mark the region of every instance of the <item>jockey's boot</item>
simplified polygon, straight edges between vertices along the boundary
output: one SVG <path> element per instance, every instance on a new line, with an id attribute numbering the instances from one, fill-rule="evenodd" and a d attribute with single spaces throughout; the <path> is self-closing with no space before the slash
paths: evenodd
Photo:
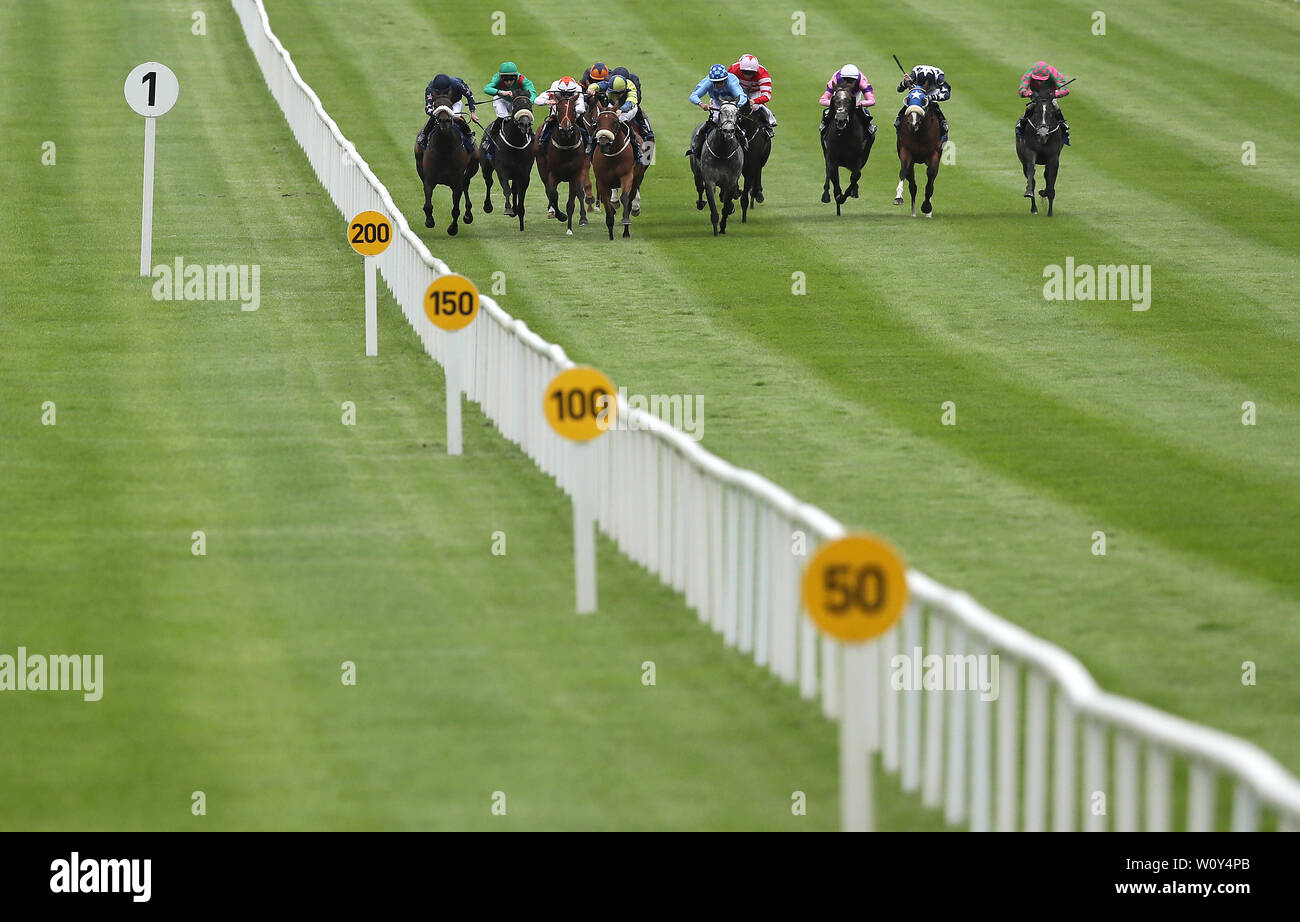
<path id="1" fill-rule="evenodd" d="M 417 136 L 416 143 L 421 149 L 425 148 L 428 134 L 434 125 L 434 118 L 430 116 L 425 125 L 420 131 Z"/>
<path id="2" fill-rule="evenodd" d="M 1065 146 L 1070 146 L 1070 130 L 1068 122 L 1066 122 L 1062 114 L 1061 122 L 1063 138 L 1063 142 Z"/>

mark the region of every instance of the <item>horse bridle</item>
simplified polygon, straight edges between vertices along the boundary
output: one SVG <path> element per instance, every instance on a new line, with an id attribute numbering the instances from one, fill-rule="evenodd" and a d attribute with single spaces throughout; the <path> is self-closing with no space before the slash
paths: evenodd
<path id="1" fill-rule="evenodd" d="M 1047 110 L 1051 104 L 1050 100 L 1045 99 L 1041 102 L 1043 125 L 1035 124 L 1032 114 L 1027 116 L 1027 122 L 1034 133 L 1043 137 L 1047 137 L 1051 134 L 1061 129 L 1061 122 L 1059 119 L 1056 125 L 1050 129 L 1044 128 L 1047 117 Z M 1034 104 L 1031 100 L 1030 106 L 1031 110 Z"/>
<path id="2" fill-rule="evenodd" d="M 597 134 L 601 129 L 599 127 L 599 120 L 602 115 L 609 114 L 614 115 L 616 124 L 625 132 L 624 144 L 617 150 L 611 153 L 606 153 L 602 147 L 602 152 L 608 157 L 615 157 L 622 153 L 629 145 L 632 137 L 632 131 L 630 125 L 617 118 L 617 109 L 611 107 L 607 109 L 603 109 L 599 111 L 594 122 Z"/>
<path id="3" fill-rule="evenodd" d="M 731 129 L 726 129 L 722 126 L 721 117 L 721 108 L 718 109 L 719 115 L 717 130 L 709 133 L 709 137 L 705 141 L 705 147 L 712 153 L 714 157 L 720 160 L 729 160 L 734 155 L 741 145 L 740 141 L 732 137 L 734 147 L 724 156 L 720 156 L 712 146 L 712 140 L 714 135 L 719 134 L 726 134 L 729 130 L 733 135 L 739 128 L 739 108 L 737 107 L 736 125 Z"/>
<path id="4" fill-rule="evenodd" d="M 844 88 L 838 88 L 832 96 L 831 102 L 832 120 L 835 124 L 837 132 L 845 129 L 851 119 L 854 106 L 854 97 L 852 93 Z M 838 113 L 835 110 L 836 99 L 842 94 L 849 100 L 845 112 L 844 126 L 839 125 Z"/>
<path id="5" fill-rule="evenodd" d="M 552 147 L 561 150 L 571 150 L 576 149 L 582 145 L 582 137 L 580 132 L 577 127 L 580 116 L 576 113 L 576 101 L 574 101 L 575 110 L 572 119 L 572 126 L 566 129 L 557 119 L 557 123 L 555 133 L 551 138 L 550 143 Z M 575 137 L 574 143 L 570 145 L 559 144 L 557 138 L 560 131 L 570 131 L 574 133 Z M 566 98 L 565 102 L 572 101 Z"/>
<path id="6" fill-rule="evenodd" d="M 517 150 L 524 150 L 530 145 L 529 132 L 524 131 L 524 140 L 521 144 L 517 145 L 510 141 L 506 135 L 504 126 L 498 133 L 501 140 L 508 146 Z M 515 116 L 522 111 L 530 111 L 521 108 L 512 113 L 508 121 L 517 125 L 518 122 Z"/>

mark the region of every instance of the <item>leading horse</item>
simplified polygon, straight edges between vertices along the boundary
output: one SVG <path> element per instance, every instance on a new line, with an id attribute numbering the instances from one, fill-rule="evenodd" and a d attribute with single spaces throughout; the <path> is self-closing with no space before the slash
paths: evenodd
<path id="1" fill-rule="evenodd" d="M 893 204 L 903 205 L 903 183 L 907 182 L 910 190 L 912 218 L 917 216 L 916 205 L 917 183 L 915 177 L 916 163 L 922 163 L 926 166 L 927 179 L 921 212 L 928 218 L 933 217 L 932 195 L 942 156 L 942 123 L 937 111 L 926 92 L 919 87 L 911 87 L 905 101 L 905 111 L 899 124 L 897 146 L 900 163 L 899 182 Z"/>
<path id="2" fill-rule="evenodd" d="M 717 124 L 704 141 L 698 158 L 692 148 L 690 161 L 697 191 L 697 209 L 704 209 L 704 198 L 707 193 L 714 236 L 726 233 L 727 218 L 734 210 L 746 157 L 739 131 L 737 106 L 731 102 L 723 102 L 717 108 Z M 697 132 L 707 129 L 707 122 L 697 128 Z M 720 196 L 722 204 L 720 217 L 717 200 Z"/>
<path id="3" fill-rule="evenodd" d="M 449 97 L 440 96 L 433 99 L 434 124 L 425 140 L 426 146 L 422 149 L 417 142 L 415 149 L 417 174 L 423 183 L 425 226 L 431 228 L 435 226 L 431 198 L 433 189 L 439 185 L 447 185 L 452 191 L 452 220 L 446 232 L 454 237 L 458 232 L 458 222 L 461 212 L 460 204 L 463 195 L 465 203 L 465 224 L 473 224 L 472 204 L 469 193 L 469 182 L 479 169 L 479 160 L 477 150 L 472 154 L 466 149 Z"/>

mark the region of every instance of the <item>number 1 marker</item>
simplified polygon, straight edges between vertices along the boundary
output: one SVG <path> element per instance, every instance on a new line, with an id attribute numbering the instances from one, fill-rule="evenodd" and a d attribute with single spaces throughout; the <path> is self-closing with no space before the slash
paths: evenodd
<path id="1" fill-rule="evenodd" d="M 155 120 L 173 107 L 179 95 L 179 86 L 175 74 L 166 66 L 156 62 L 146 62 L 135 67 L 126 78 L 124 92 L 127 101 L 132 110 L 145 117 L 145 136 L 144 151 L 140 275 L 145 278 L 151 275 L 153 204 L 153 186 L 155 151 Z"/>

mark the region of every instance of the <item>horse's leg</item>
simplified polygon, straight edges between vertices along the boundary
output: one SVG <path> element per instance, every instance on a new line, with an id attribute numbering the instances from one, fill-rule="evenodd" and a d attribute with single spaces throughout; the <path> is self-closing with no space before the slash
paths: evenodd
<path id="1" fill-rule="evenodd" d="M 827 149 L 827 145 L 823 141 L 823 150 L 825 165 L 825 180 L 823 190 L 823 194 L 821 199 L 822 203 L 829 203 L 832 199 L 829 191 L 832 179 L 832 171 L 837 169 L 833 164 L 831 155 Z"/>
<path id="2" fill-rule="evenodd" d="M 705 186 L 706 196 L 709 205 L 714 236 L 717 236 L 719 232 L 719 211 L 717 205 L 716 198 L 715 185 L 711 179 L 705 179 Z"/>
<path id="3" fill-rule="evenodd" d="M 482 165 L 482 172 L 486 189 L 483 211 L 490 214 L 493 210 L 491 195 L 493 184 L 493 177 L 494 169 L 485 160 Z"/>
<path id="4" fill-rule="evenodd" d="M 744 187 L 739 196 L 742 214 L 742 224 L 747 222 L 747 214 L 751 193 L 751 181 L 746 177 Z"/>
<path id="5" fill-rule="evenodd" d="M 515 212 L 518 218 L 520 231 L 524 230 L 525 203 L 527 190 L 530 183 L 531 171 L 531 166 L 528 171 L 524 173 L 522 177 L 517 180 L 514 186 L 515 196 Z"/>
<path id="6" fill-rule="evenodd" d="M 697 210 L 702 210 L 706 207 L 705 198 L 705 186 L 703 176 L 702 167 L 692 157 L 692 170 L 697 191 L 697 200 L 696 204 Z"/>
<path id="7" fill-rule="evenodd" d="M 426 178 L 424 184 L 424 211 L 426 219 L 425 226 L 432 229 L 435 225 L 431 199 L 433 189 L 435 185 L 431 178 Z"/>
<path id="8" fill-rule="evenodd" d="M 610 198 L 610 191 L 607 183 L 597 172 L 596 179 L 598 196 L 600 205 L 604 209 L 609 241 L 614 239 L 613 231 L 614 219 L 614 206 Z"/>
<path id="9" fill-rule="evenodd" d="M 730 183 L 723 187 L 723 203 L 719 233 L 725 235 L 728 216 L 734 212 L 735 208 L 735 200 L 738 196 L 737 188 L 735 184 Z"/>
<path id="10" fill-rule="evenodd" d="M 568 195 L 566 211 L 566 216 L 567 226 L 566 235 L 573 235 L 573 219 L 575 208 L 575 201 L 580 212 L 585 210 L 580 199 L 581 185 L 581 181 L 575 177 L 571 177 L 568 182 Z"/>
<path id="11" fill-rule="evenodd" d="M 472 199 L 470 191 L 470 181 L 477 169 L 470 170 L 474 163 L 470 160 L 467 164 L 463 173 L 462 186 L 462 193 L 464 205 L 464 223 L 468 225 L 473 223 L 474 218 L 472 211 Z"/>
<path id="12" fill-rule="evenodd" d="M 1047 161 L 1045 165 L 1044 176 L 1045 192 L 1048 204 L 1048 216 L 1052 218 L 1054 209 L 1055 185 L 1056 178 L 1059 167 L 1059 150 L 1057 156 Z"/>
<path id="13" fill-rule="evenodd" d="M 940 164 L 940 152 L 934 152 L 926 166 L 927 174 L 927 181 L 924 193 L 924 199 L 921 210 L 928 218 L 933 216 L 932 196 Z"/>
<path id="14" fill-rule="evenodd" d="M 509 177 L 508 170 L 503 169 L 498 172 L 497 179 L 501 187 L 502 197 L 504 201 L 503 210 L 503 214 L 507 217 L 514 217 L 513 200 L 513 188 L 514 184 Z"/>
<path id="15" fill-rule="evenodd" d="M 585 205 L 585 211 L 595 211 L 595 197 L 593 193 L 593 189 L 592 174 L 594 170 L 594 166 L 589 159 L 586 167 L 584 167 L 582 176 Z M 587 224 L 585 216 L 580 224 Z"/>
<path id="16" fill-rule="evenodd" d="M 454 236 L 459 232 L 458 223 L 461 212 L 461 202 L 462 188 L 458 183 L 449 185 L 452 195 L 452 219 L 447 229 L 448 235 Z"/>
<path id="17" fill-rule="evenodd" d="M 630 237 L 630 230 L 631 220 L 630 213 L 634 200 L 633 188 L 635 180 L 635 160 L 632 170 L 625 174 L 620 187 L 620 201 L 622 208 L 622 219 L 623 231 L 622 236 L 626 238 Z"/>

